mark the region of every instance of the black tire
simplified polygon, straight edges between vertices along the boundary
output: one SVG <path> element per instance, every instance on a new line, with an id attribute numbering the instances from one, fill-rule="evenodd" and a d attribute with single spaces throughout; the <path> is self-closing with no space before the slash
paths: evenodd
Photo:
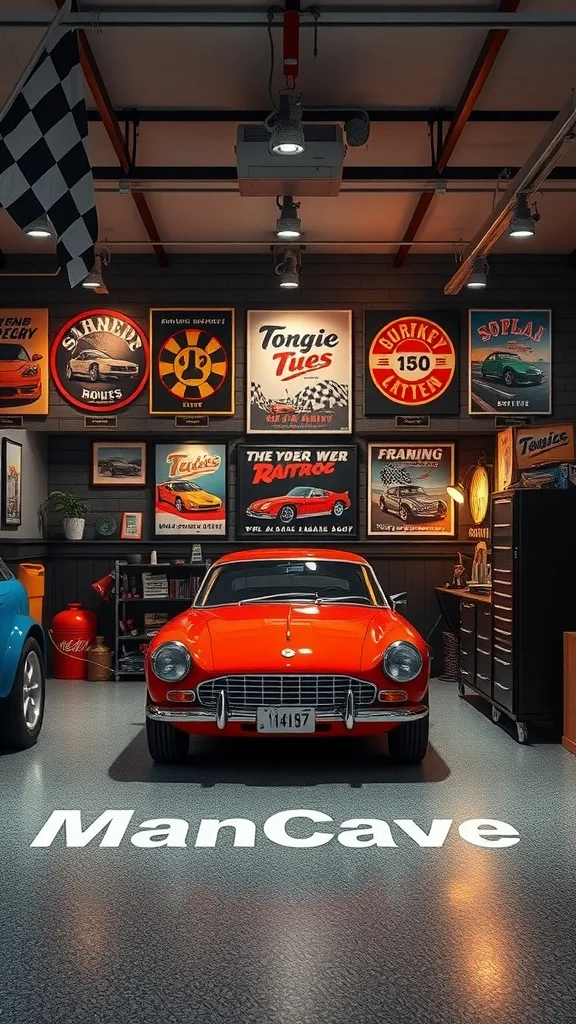
<path id="1" fill-rule="evenodd" d="M 503 381 L 505 385 L 510 387 L 514 385 L 516 381 L 513 371 L 509 369 L 504 373 L 503 377 Z"/>
<path id="2" fill-rule="evenodd" d="M 286 505 L 281 507 L 277 516 L 277 520 L 284 525 L 290 525 L 297 517 L 297 511 L 295 507 L 291 505 Z"/>
<path id="3" fill-rule="evenodd" d="M 409 507 L 405 505 L 401 505 L 399 511 L 399 516 L 402 522 L 407 522 L 410 520 L 411 515 Z"/>
<path id="4" fill-rule="evenodd" d="M 345 503 L 340 500 L 335 503 L 333 508 L 333 512 L 334 516 L 339 517 L 345 513 L 346 509 Z"/>
<path id="5" fill-rule="evenodd" d="M 183 505 L 182 501 L 178 496 L 175 501 L 175 507 L 177 511 L 181 513 L 183 510 Z"/>
<path id="6" fill-rule="evenodd" d="M 388 744 L 390 757 L 397 763 L 406 764 L 416 764 L 421 762 L 425 756 L 427 751 L 429 735 L 429 715 L 424 718 L 406 723 L 396 727 L 388 733 Z"/>
<path id="7" fill-rule="evenodd" d="M 156 764 L 179 764 L 187 760 L 189 745 L 189 734 L 182 731 L 176 727 L 164 722 L 157 721 L 146 718 L 146 729 L 149 753 Z"/>
<path id="8" fill-rule="evenodd" d="M 99 379 L 99 369 L 97 364 L 91 364 L 89 371 L 89 378 L 92 383 L 96 383 Z"/>
<path id="9" fill-rule="evenodd" d="M 12 750 L 23 750 L 31 747 L 36 743 L 41 730 L 44 712 L 45 692 L 45 673 L 42 651 L 36 640 L 30 637 L 25 641 L 22 651 L 11 692 L 7 697 L 0 701 L 0 748 Z M 37 709 L 37 715 L 33 725 L 27 722 L 24 703 L 26 685 L 30 683 L 27 673 L 33 664 L 38 687 L 34 695 L 28 694 L 33 707 Z"/>

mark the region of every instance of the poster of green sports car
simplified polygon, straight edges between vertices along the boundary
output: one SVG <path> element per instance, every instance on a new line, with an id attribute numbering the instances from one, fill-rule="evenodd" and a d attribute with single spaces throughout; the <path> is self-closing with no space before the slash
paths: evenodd
<path id="1" fill-rule="evenodd" d="M 470 309 L 469 314 L 469 413 L 477 415 L 549 415 L 552 411 L 551 386 L 551 310 L 506 310 Z"/>

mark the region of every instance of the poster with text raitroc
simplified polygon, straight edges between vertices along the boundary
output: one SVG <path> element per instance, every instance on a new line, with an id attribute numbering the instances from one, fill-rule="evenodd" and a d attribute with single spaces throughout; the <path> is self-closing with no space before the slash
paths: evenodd
<path id="1" fill-rule="evenodd" d="M 552 358 L 551 313 L 550 309 L 518 310 L 470 309 L 469 314 L 469 413 L 479 415 L 549 415 L 552 411 Z"/>
<path id="2" fill-rule="evenodd" d="M 227 529 L 227 473 L 226 446 L 222 444 L 180 443 L 175 440 L 174 444 L 157 444 L 155 454 L 155 532 L 157 536 L 224 537 Z"/>
<path id="3" fill-rule="evenodd" d="M 234 310 L 230 308 L 155 308 L 150 310 L 151 373 L 150 382 L 150 414 L 155 415 L 172 415 L 184 413 L 200 413 L 212 416 L 230 415 L 234 413 Z"/>
<path id="4" fill-rule="evenodd" d="M 406 537 L 436 538 L 453 537 L 455 532 L 454 501 L 448 496 L 446 488 L 454 483 L 455 444 L 451 443 L 406 442 L 368 445 L 368 535 L 385 538 Z"/>
<path id="5" fill-rule="evenodd" d="M 278 433 L 337 434 L 350 433 L 352 428 L 352 319 L 350 310 L 319 310 L 263 311 L 248 311 L 247 330 L 247 433 L 269 434 Z"/>

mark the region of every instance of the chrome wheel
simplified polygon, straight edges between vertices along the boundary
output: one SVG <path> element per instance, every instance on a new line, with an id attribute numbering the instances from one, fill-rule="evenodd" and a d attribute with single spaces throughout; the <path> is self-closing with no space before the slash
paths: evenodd
<path id="1" fill-rule="evenodd" d="M 28 652 L 23 668 L 23 679 L 22 692 L 24 721 L 27 729 L 31 732 L 35 729 L 41 714 L 43 697 L 43 673 L 39 657 L 35 650 Z"/>
<path id="2" fill-rule="evenodd" d="M 333 513 L 336 517 L 340 517 L 345 511 L 345 506 L 343 502 L 339 501 L 334 505 Z"/>
<path id="3" fill-rule="evenodd" d="M 285 506 L 280 509 L 279 517 L 280 521 L 285 524 L 289 524 L 293 521 L 296 516 L 295 509 L 291 506 Z"/>

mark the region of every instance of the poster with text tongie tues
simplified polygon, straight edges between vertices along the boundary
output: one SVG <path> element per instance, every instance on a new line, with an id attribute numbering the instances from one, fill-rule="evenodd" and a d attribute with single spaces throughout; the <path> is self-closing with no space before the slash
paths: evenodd
<path id="1" fill-rule="evenodd" d="M 237 531 L 239 538 L 275 539 L 285 537 L 309 537 L 314 540 L 356 537 L 358 512 L 357 491 L 357 450 L 355 446 L 338 447 L 318 446 L 272 448 L 246 445 L 239 448 Z"/>
<path id="2" fill-rule="evenodd" d="M 478 415 L 511 414 L 546 415 L 552 413 L 551 382 L 551 310 L 506 310 L 470 309 L 469 314 L 469 413 Z"/>
<path id="3" fill-rule="evenodd" d="M 295 310 L 289 311 L 249 311 L 247 323 L 247 386 L 248 433 L 283 433 L 287 431 L 311 434 L 350 433 L 352 428 L 352 320 L 350 310 Z"/>
<path id="4" fill-rule="evenodd" d="M 436 538 L 454 536 L 455 526 L 454 503 L 446 493 L 447 486 L 454 484 L 454 444 L 373 444 L 369 445 L 368 476 L 368 535 L 384 537 L 421 537 Z"/>
<path id="5" fill-rule="evenodd" d="M 157 536 L 184 535 L 209 537 L 226 535 L 226 446 L 221 444 L 176 443 L 172 445 L 161 444 L 156 446 L 155 468 L 155 532 Z"/>

